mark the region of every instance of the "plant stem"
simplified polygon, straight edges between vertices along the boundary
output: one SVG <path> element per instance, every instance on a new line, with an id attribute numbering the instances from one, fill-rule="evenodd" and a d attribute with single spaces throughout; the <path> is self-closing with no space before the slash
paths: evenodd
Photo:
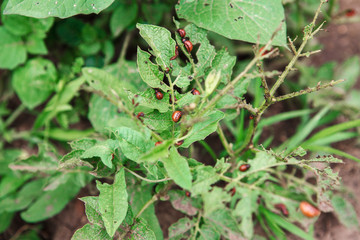
<path id="1" fill-rule="evenodd" d="M 158 198 L 156 194 L 154 195 L 153 196 L 148 202 L 145 203 L 145 204 L 135 217 L 136 220 L 148 207 L 156 201 L 158 200 Z"/>
<path id="2" fill-rule="evenodd" d="M 192 239 L 195 240 L 196 240 L 197 232 L 198 234 L 199 230 L 200 221 L 202 217 L 202 213 L 199 211 L 198 217 L 197 220 L 195 227 L 194 234 Z"/>
<path id="3" fill-rule="evenodd" d="M 127 32 L 124 40 L 120 55 L 118 61 L 118 65 L 121 65 L 123 62 L 125 58 L 125 55 L 128 48 L 129 43 L 131 39 L 131 35 L 133 35 L 129 32 Z"/>
<path id="4" fill-rule="evenodd" d="M 219 135 L 221 141 L 224 147 L 229 154 L 233 159 L 234 155 L 234 152 L 228 142 L 222 129 L 220 124 L 218 123 L 217 127 L 217 131 Z"/>
<path id="5" fill-rule="evenodd" d="M 5 124 L 5 127 L 7 127 L 11 125 L 16 119 L 26 108 L 26 107 L 22 102 L 22 104 L 18 106 L 18 107 L 7 119 L 4 124 Z"/>
<path id="6" fill-rule="evenodd" d="M 170 178 L 166 178 L 157 180 L 153 180 L 145 178 L 136 173 L 129 169 L 125 167 L 124 168 L 124 169 L 136 177 L 147 182 L 153 183 L 157 183 L 166 181 L 170 181 L 172 179 Z"/>
<path id="7" fill-rule="evenodd" d="M 277 97 L 276 97 L 274 102 L 277 102 L 292 98 L 305 94 L 310 93 L 321 90 L 322 89 L 328 88 L 345 81 L 343 79 L 339 79 L 341 80 L 333 81 L 333 80 L 329 83 L 322 85 L 317 85 L 317 86 L 312 88 L 308 88 L 304 90 L 299 90 L 301 91 L 291 93 Z"/>

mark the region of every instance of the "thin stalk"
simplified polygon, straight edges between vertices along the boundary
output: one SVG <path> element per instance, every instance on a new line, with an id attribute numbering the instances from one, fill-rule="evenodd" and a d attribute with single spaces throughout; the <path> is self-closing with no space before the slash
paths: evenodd
<path id="1" fill-rule="evenodd" d="M 145 204 L 135 217 L 136 220 L 149 206 L 158 200 L 158 198 L 156 194 L 154 195 L 153 196 L 148 202 L 145 203 Z"/>
<path id="2" fill-rule="evenodd" d="M 221 141 L 224 147 L 228 153 L 233 159 L 234 156 L 234 150 L 233 152 L 232 148 L 228 142 L 222 129 L 219 123 L 218 123 L 217 127 L 217 131 L 219 135 Z"/>
<path id="3" fill-rule="evenodd" d="M 16 119 L 26 108 L 26 107 L 22 102 L 22 104 L 18 106 L 18 107 L 7 119 L 4 124 L 5 124 L 5 127 L 7 127 L 11 125 Z"/>
<path id="4" fill-rule="evenodd" d="M 123 62 L 124 61 L 126 52 L 128 48 L 129 43 L 131 39 L 131 35 L 133 35 L 129 32 L 127 32 L 125 37 L 124 41 L 120 54 L 118 61 L 118 65 L 121 65 Z"/>
<path id="5" fill-rule="evenodd" d="M 166 178 L 157 180 L 153 180 L 145 178 L 136 173 L 129 169 L 125 167 L 124 168 L 125 170 L 133 175 L 138 178 L 147 182 L 153 183 L 157 183 L 162 182 L 169 181 L 172 179 L 170 178 Z"/>
<path id="6" fill-rule="evenodd" d="M 198 233 L 200 229 L 199 224 L 200 226 L 200 221 L 202 217 L 202 216 L 201 212 L 199 212 L 197 220 L 195 227 L 194 234 L 192 239 L 195 240 L 196 240 L 197 233 Z"/>

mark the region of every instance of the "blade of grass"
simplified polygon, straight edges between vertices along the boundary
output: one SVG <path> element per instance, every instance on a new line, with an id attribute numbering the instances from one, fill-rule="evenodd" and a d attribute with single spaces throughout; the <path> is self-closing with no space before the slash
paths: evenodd
<path id="1" fill-rule="evenodd" d="M 336 155 L 344 157 L 355 161 L 360 163 L 360 159 L 353 156 L 340 150 L 330 147 L 326 146 L 310 145 L 308 145 L 306 149 L 314 152 L 323 152 L 331 154 L 336 154 Z"/>
<path id="2" fill-rule="evenodd" d="M 262 119 L 261 120 L 258 125 L 258 128 L 262 128 L 282 121 L 287 120 L 305 115 L 307 115 L 313 112 L 314 111 L 310 109 L 306 109 L 304 110 L 299 110 L 283 113 L 281 113 L 271 117 Z"/>
<path id="3" fill-rule="evenodd" d="M 293 224 L 289 222 L 280 216 L 270 211 L 271 210 L 264 209 L 263 211 L 267 218 L 268 218 L 279 226 L 285 229 L 293 234 L 298 236 L 306 240 L 312 240 L 314 239 L 313 236 L 312 236 L 304 231 L 300 228 Z"/>
<path id="4" fill-rule="evenodd" d="M 261 204 L 259 207 L 259 212 L 262 213 L 262 214 L 266 220 L 267 223 L 270 229 L 274 234 L 276 237 L 276 239 L 283 239 L 285 240 L 286 238 L 285 234 L 281 229 L 269 216 L 266 211 L 267 211 Z"/>
<path id="5" fill-rule="evenodd" d="M 306 148 L 309 145 L 328 145 L 333 143 L 342 141 L 353 138 L 357 137 L 360 135 L 356 132 L 338 132 L 338 133 L 328 136 L 322 138 L 314 141 L 310 141 L 309 143 L 309 140 L 302 144 L 301 146 Z"/>
<path id="6" fill-rule="evenodd" d="M 205 149 L 216 162 L 217 158 L 217 157 L 215 153 L 212 149 L 206 142 L 202 140 L 203 141 L 199 141 L 199 142 Z"/>
<path id="7" fill-rule="evenodd" d="M 318 113 L 305 125 L 303 129 L 299 129 L 296 134 L 287 141 L 282 144 L 278 149 L 280 151 L 285 149 L 285 147 L 287 148 L 285 152 L 285 154 L 289 154 L 291 152 L 302 143 L 302 142 L 314 129 L 323 116 L 329 111 L 330 107 L 331 106 L 326 106 L 328 107 L 325 107 Z"/>
<path id="8" fill-rule="evenodd" d="M 345 130 L 360 126 L 360 120 L 353 120 L 355 121 L 351 121 L 338 124 L 327 128 L 322 130 L 315 134 L 309 139 L 304 143 L 307 144 L 308 144 L 315 141 L 320 139 L 334 134 Z"/>

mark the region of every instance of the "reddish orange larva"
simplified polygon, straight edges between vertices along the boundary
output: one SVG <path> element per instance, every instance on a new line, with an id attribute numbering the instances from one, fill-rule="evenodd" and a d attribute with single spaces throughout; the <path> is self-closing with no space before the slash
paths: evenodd
<path id="1" fill-rule="evenodd" d="M 321 212 L 319 212 L 321 211 L 309 203 L 305 201 L 302 201 L 300 204 L 300 209 L 304 216 L 311 218 L 319 216 Z"/>

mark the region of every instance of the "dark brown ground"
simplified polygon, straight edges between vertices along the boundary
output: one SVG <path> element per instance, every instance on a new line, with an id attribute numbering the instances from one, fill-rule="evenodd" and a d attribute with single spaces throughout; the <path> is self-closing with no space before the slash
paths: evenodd
<path id="1" fill-rule="evenodd" d="M 322 53 L 314 56 L 309 59 L 309 64 L 318 66 L 327 61 L 337 61 L 339 64 L 352 55 L 360 55 L 360 22 L 356 23 L 336 25 L 334 24 L 328 26 L 327 30 L 319 34 L 318 39 L 324 46 Z M 83 204 L 79 199 L 74 199 L 61 213 L 45 222 L 43 226 L 44 231 L 40 231 L 43 239 L 63 240 L 70 239 L 75 230 L 87 223 Z M 315 226 L 316 239 L 325 240 L 355 240 L 360 239 L 360 231 L 355 229 L 348 229 L 341 225 L 335 216 L 331 213 L 321 215 Z M 342 177 L 343 183 L 354 195 L 354 199 L 349 200 L 355 207 L 359 221 L 360 223 L 360 190 L 359 186 L 360 182 L 360 164 L 344 159 L 345 164 L 335 166 L 335 171 L 339 171 L 340 176 Z M 184 215 L 174 210 L 169 202 L 161 202 L 156 205 L 156 209 L 161 226 L 164 230 Z M 0 235 L 0 239 L 7 239 L 15 234 L 25 230 L 33 225 L 24 225 L 18 215 L 5 236 Z M 335 147 L 360 158 L 360 148 L 356 141 L 349 141 L 336 145 Z M 360 15 L 360 0 L 340 0 L 342 10 L 353 8 Z M 282 106 L 271 108 L 272 115 L 279 111 L 282 111 Z M 87 196 L 87 191 L 85 188 L 77 197 Z M 360 89 L 360 78 L 355 86 Z M 285 134 L 276 133 L 279 136 L 285 136 Z M 276 129 L 287 129 L 283 126 Z"/>

